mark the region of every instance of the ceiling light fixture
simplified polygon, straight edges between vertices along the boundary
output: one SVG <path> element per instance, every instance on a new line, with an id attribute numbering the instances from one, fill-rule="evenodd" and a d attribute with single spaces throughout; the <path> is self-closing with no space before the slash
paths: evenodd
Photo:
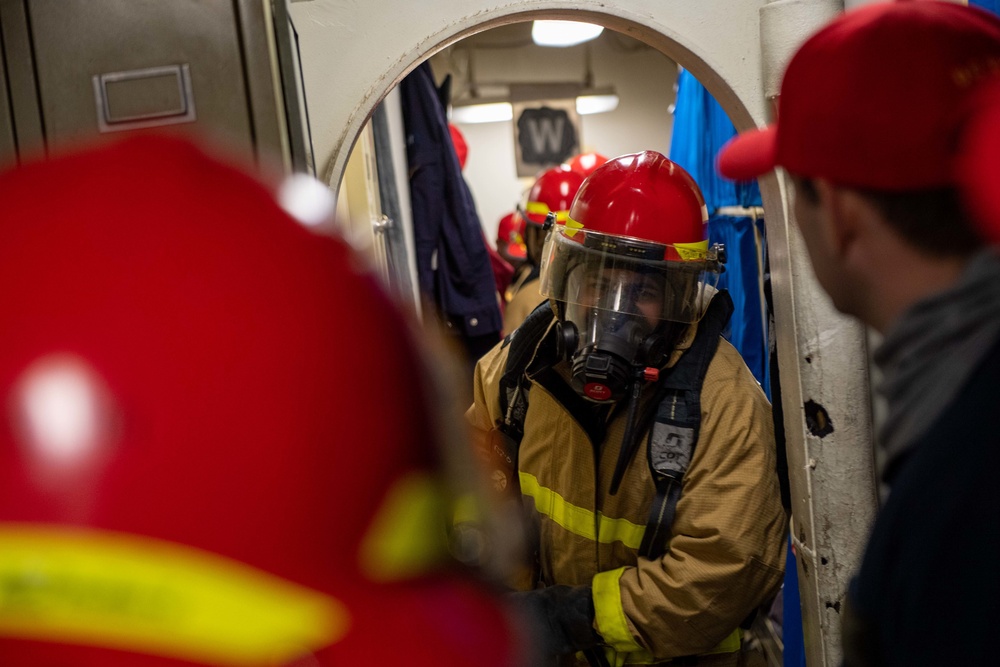
<path id="1" fill-rule="evenodd" d="M 504 100 L 480 98 L 473 98 L 463 102 L 456 102 L 452 107 L 450 120 L 455 123 L 469 124 L 512 121 L 513 113 L 511 102 Z"/>
<path id="2" fill-rule="evenodd" d="M 612 87 L 602 87 L 582 90 L 576 98 L 576 109 L 578 114 L 583 115 L 587 115 L 608 112 L 615 110 L 619 103 L 619 98 Z"/>
<path id="3" fill-rule="evenodd" d="M 535 44 L 540 46 L 565 47 L 577 45 L 595 38 L 603 32 L 603 26 L 580 22 L 570 21 L 535 20 L 532 27 L 532 38 Z"/>

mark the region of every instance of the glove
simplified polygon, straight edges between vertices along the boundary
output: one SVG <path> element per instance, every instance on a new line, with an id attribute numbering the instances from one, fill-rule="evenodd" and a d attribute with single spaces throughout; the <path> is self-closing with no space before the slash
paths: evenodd
<path id="1" fill-rule="evenodd" d="M 600 645 L 601 637 L 593 628 L 595 614 L 591 586 L 577 586 L 557 585 L 535 590 L 507 594 L 513 605 L 526 621 L 539 642 L 542 653 L 547 656 L 570 654 Z"/>

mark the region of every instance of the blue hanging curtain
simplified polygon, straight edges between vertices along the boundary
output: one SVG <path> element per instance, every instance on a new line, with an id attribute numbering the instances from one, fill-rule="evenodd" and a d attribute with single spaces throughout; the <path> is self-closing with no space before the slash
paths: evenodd
<path id="1" fill-rule="evenodd" d="M 756 182 L 736 183 L 721 179 L 715 170 L 715 158 L 720 148 L 735 135 L 735 129 L 723 110 L 702 85 L 686 70 L 679 75 L 670 158 L 689 172 L 702 190 L 709 213 L 709 241 L 725 244 L 727 255 L 726 271 L 720 279 L 720 286 L 729 290 L 735 306 L 727 337 L 740 353 L 770 399 L 771 382 L 767 332 L 764 326 L 760 279 L 766 266 L 763 219 L 718 214 L 719 209 L 725 207 L 761 207 L 760 191 Z M 784 667 L 805 667 L 805 656 L 795 558 L 789 545 L 785 580 L 780 601 L 774 608 L 781 610 Z M 780 406 L 776 406 L 776 427 L 781 427 Z"/>
<path id="2" fill-rule="evenodd" d="M 1000 14 L 1000 0 L 969 0 L 969 5 L 978 7 L 996 14 Z"/>
<path id="3" fill-rule="evenodd" d="M 760 282 L 759 247 L 763 247 L 762 239 L 763 221 L 747 217 L 733 217 L 715 213 L 722 207 L 756 207 L 761 205 L 761 196 L 756 182 L 736 183 L 722 179 L 715 171 L 715 157 L 718 151 L 735 133 L 734 127 L 716 101 L 690 73 L 685 70 L 680 73 L 672 139 L 669 158 L 689 172 L 701 188 L 709 213 L 709 241 L 725 244 L 727 256 L 726 272 L 720 277 L 720 286 L 729 289 L 735 308 L 727 338 L 738 349 L 756 378 L 767 390 L 767 343 L 762 315 Z"/>

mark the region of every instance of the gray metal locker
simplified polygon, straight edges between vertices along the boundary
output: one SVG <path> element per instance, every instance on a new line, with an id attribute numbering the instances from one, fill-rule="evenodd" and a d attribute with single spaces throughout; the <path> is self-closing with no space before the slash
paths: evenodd
<path id="1" fill-rule="evenodd" d="M 0 35 L 2 39 L 5 82 L 0 101 L 0 162 L 54 148 L 64 143 L 156 128 L 163 130 L 209 134 L 255 157 L 305 170 L 308 129 L 302 128 L 300 91 L 295 85 L 298 63 L 293 56 L 294 35 L 282 0 L 229 0 L 0 0 Z"/>

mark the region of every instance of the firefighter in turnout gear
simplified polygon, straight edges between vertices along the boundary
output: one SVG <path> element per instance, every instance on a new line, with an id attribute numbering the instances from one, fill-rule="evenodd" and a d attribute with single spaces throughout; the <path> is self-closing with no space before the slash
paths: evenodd
<path id="1" fill-rule="evenodd" d="M 584 179 L 580 174 L 563 165 L 543 172 L 537 179 L 528 193 L 528 199 L 522 216 L 525 222 L 524 241 L 527 251 L 526 261 L 519 267 L 512 280 L 508 293 L 504 319 L 504 333 L 509 334 L 545 299 L 539 292 L 539 279 L 545 233 L 543 229 L 548 214 L 553 213 L 558 223 L 565 222 L 571 204 Z"/>
<path id="2" fill-rule="evenodd" d="M 560 656 L 561 664 L 666 664 L 737 665 L 741 655 L 741 625 L 778 590 L 783 574 L 787 519 L 780 502 L 771 411 L 766 397 L 735 349 L 719 336 L 733 308 L 727 293 L 714 288 L 723 263 L 721 248 L 707 245 L 705 207 L 698 187 L 685 171 L 659 154 L 651 151 L 615 158 L 597 169 L 582 185 L 566 218 L 548 226 L 539 288 L 546 301 L 477 364 L 474 404 L 467 413 L 484 449 L 502 452 L 512 469 L 492 471 L 504 490 L 521 494 L 535 554 L 514 583 L 513 603 L 530 619 L 549 655 Z"/>

